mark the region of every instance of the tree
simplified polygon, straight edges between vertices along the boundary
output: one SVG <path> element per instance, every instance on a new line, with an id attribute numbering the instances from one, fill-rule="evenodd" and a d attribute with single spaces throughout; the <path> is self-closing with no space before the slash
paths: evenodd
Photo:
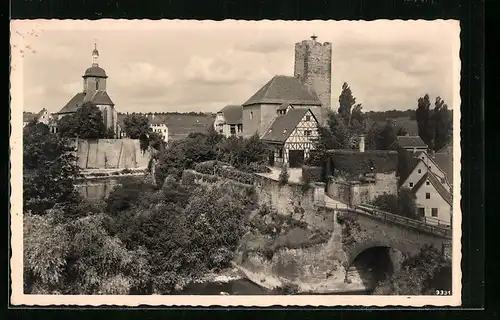
<path id="1" fill-rule="evenodd" d="M 287 183 L 288 183 L 289 178 L 290 176 L 288 170 L 288 168 L 286 164 L 283 164 L 281 171 L 279 175 L 279 183 L 283 185 Z"/>
<path id="2" fill-rule="evenodd" d="M 418 218 L 416 212 L 416 202 L 415 204 L 416 197 L 410 189 L 406 188 L 400 188 L 398 194 L 398 210 L 400 215 L 408 217 L 413 219 L 417 219 Z"/>
<path id="3" fill-rule="evenodd" d="M 423 97 L 419 98 L 416 113 L 416 118 L 418 125 L 419 135 L 426 144 L 433 150 L 438 151 L 451 141 L 452 137 L 453 124 L 452 115 L 448 108 L 448 107 L 440 97 L 436 97 L 435 102 L 434 109 L 430 109 L 430 98 L 428 94 Z"/>
<path id="4" fill-rule="evenodd" d="M 452 129 L 453 124 L 452 113 L 448 109 L 448 107 L 440 97 L 436 97 L 435 106 L 432 115 L 432 123 L 434 127 L 434 150 L 437 151 L 441 149 L 447 145 L 451 141 L 453 133 L 452 134 L 453 128 Z"/>
<path id="5" fill-rule="evenodd" d="M 62 207 L 74 208 L 81 198 L 74 186 L 75 182 L 80 176 L 80 170 L 76 163 L 76 159 L 73 154 L 74 148 L 71 141 L 67 139 L 51 133 L 48 127 L 40 123 L 27 125 L 24 129 L 23 134 L 23 196 L 24 208 L 35 213 L 43 213 L 45 210 L 53 208 L 56 204 Z"/>
<path id="6" fill-rule="evenodd" d="M 342 90 L 340 95 L 339 98 L 339 106 L 338 113 L 344 122 L 344 124 L 348 126 L 350 125 L 351 115 L 351 110 L 356 101 L 356 99 L 352 94 L 351 90 L 349 86 L 345 81 L 342 86 Z"/>
<path id="7" fill-rule="evenodd" d="M 431 103 L 430 102 L 430 98 L 428 94 L 425 94 L 424 97 L 420 97 L 418 100 L 418 105 L 416 111 L 416 118 L 418 126 L 418 133 L 424 142 L 429 145 L 432 141 L 431 122 L 430 107 Z"/>
<path id="8" fill-rule="evenodd" d="M 106 129 L 101 111 L 92 102 L 86 102 L 80 106 L 74 114 L 65 116 L 59 120 L 57 124 L 59 133 L 61 136 L 71 138 L 78 137 L 84 139 L 95 139 L 104 138 L 106 135 Z"/>
<path id="9" fill-rule="evenodd" d="M 379 134 L 376 145 L 378 150 L 388 150 L 392 149 L 396 140 L 397 136 L 396 137 L 394 122 L 391 120 L 387 120 L 386 124 Z"/>
<path id="10" fill-rule="evenodd" d="M 123 121 L 125 134 L 132 139 L 140 139 L 141 135 L 148 135 L 151 131 L 151 130 L 148 118 L 146 116 L 134 114 L 130 114 L 132 115 L 127 115 Z"/>
<path id="11" fill-rule="evenodd" d="M 451 263 L 445 258 L 440 250 L 432 246 L 426 245 L 421 249 L 417 255 L 408 258 L 403 261 L 401 269 L 394 274 L 388 279 L 380 283 L 375 290 L 373 294 L 380 295 L 430 295 L 435 294 L 435 289 L 444 290 L 451 290 Z"/>
<path id="12" fill-rule="evenodd" d="M 396 135 L 399 136 L 406 136 L 408 132 L 404 127 L 398 127 L 397 132 L 396 130 Z"/>

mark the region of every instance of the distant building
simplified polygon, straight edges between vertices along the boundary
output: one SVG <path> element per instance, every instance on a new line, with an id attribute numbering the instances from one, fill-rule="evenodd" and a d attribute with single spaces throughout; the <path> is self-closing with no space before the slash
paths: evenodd
<path id="1" fill-rule="evenodd" d="M 426 222 L 433 224 L 439 224 L 450 225 L 452 218 L 452 195 L 443 185 L 433 173 L 429 171 L 423 175 L 411 190 L 416 197 L 417 214 L 418 216 L 427 218 Z"/>
<path id="2" fill-rule="evenodd" d="M 216 113 L 216 117 L 214 123 L 214 129 L 219 133 L 226 137 L 235 136 L 242 136 L 243 132 L 243 127 L 242 118 L 243 110 L 242 106 L 238 105 L 228 105 Z"/>
<path id="3" fill-rule="evenodd" d="M 406 150 L 412 152 L 423 151 L 427 151 L 428 147 L 428 145 L 419 137 L 421 136 L 398 136 L 395 143 L 400 147 L 405 149 Z"/>
<path id="4" fill-rule="evenodd" d="M 47 111 L 44 107 L 41 111 L 36 114 L 35 114 L 28 112 L 24 112 L 23 115 L 23 127 L 24 127 L 31 122 L 36 121 L 39 123 L 42 123 L 50 127 L 51 132 L 56 133 L 55 120 L 53 116 Z"/>
<path id="5" fill-rule="evenodd" d="M 148 118 L 150 125 L 150 127 L 152 131 L 161 135 L 166 143 L 169 141 L 169 134 L 167 124 L 159 119 L 154 116 L 156 115 L 149 115 Z"/>
<path id="6" fill-rule="evenodd" d="M 318 122 L 311 110 L 301 108 L 295 109 L 291 104 L 282 104 L 277 111 L 277 115 L 271 125 L 264 133 L 261 138 L 262 141 L 270 145 L 271 149 L 269 157 L 269 166 L 282 166 L 284 163 L 291 167 L 300 167 L 309 155 L 310 151 L 314 149 L 314 144 L 318 136 Z"/>
<path id="7" fill-rule="evenodd" d="M 81 105 L 86 102 L 91 102 L 98 107 L 102 114 L 104 123 L 107 128 L 112 128 L 118 138 L 120 135 L 117 120 L 118 116 L 113 102 L 110 98 L 106 90 L 107 79 L 108 77 L 104 69 L 100 67 L 98 63 L 99 53 L 96 47 L 95 47 L 92 53 L 92 66 L 86 70 L 83 76 L 83 91 L 78 93 L 58 112 L 54 115 L 59 119 L 67 115 L 74 114 Z"/>

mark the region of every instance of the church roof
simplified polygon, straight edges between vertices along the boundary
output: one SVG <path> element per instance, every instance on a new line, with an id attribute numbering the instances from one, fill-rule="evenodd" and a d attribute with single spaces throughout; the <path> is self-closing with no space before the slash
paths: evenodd
<path id="1" fill-rule="evenodd" d="M 57 114 L 73 113 L 77 111 L 78 107 L 83 103 L 84 99 L 84 94 L 85 93 L 81 92 L 75 95 Z"/>
<path id="2" fill-rule="evenodd" d="M 300 82 L 298 78 L 289 76 L 276 75 L 243 104 L 243 106 L 247 106 L 257 104 L 278 104 L 287 103 L 299 105 L 321 106 L 321 102 L 314 90 L 310 89 L 305 85 Z"/>
<path id="3" fill-rule="evenodd" d="M 85 73 L 83 77 L 94 77 L 107 78 L 107 76 L 105 70 L 98 66 L 93 66 L 87 69 L 86 69 Z"/>
<path id="4" fill-rule="evenodd" d="M 242 122 L 242 116 L 243 110 L 241 105 L 227 105 L 217 113 L 222 113 L 227 124 L 241 124 Z"/>
<path id="5" fill-rule="evenodd" d="M 262 137 L 263 141 L 283 143 L 287 140 L 290 135 L 300 122 L 309 110 L 310 109 L 291 109 L 284 115 L 279 115 L 274 121 L 270 127 Z"/>
<path id="6" fill-rule="evenodd" d="M 73 113 L 77 111 L 78 107 L 82 105 L 84 101 L 85 94 L 82 92 L 76 94 L 57 114 L 62 114 Z M 96 105 L 109 105 L 114 106 L 114 104 L 110 98 L 106 91 L 100 91 L 95 92 L 92 97 L 89 101 Z"/>

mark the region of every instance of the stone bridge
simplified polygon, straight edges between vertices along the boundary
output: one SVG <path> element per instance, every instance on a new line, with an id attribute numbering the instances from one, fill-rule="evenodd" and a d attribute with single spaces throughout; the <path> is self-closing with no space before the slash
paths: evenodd
<path id="1" fill-rule="evenodd" d="M 383 248 L 392 249 L 392 253 L 389 252 L 389 257 L 396 268 L 398 263 L 394 260 L 394 252 L 398 252 L 406 256 L 412 256 L 417 254 L 424 246 L 429 245 L 441 250 L 447 258 L 451 257 L 451 229 L 448 227 L 432 225 L 424 222 L 372 209 L 370 210 L 365 207 L 360 206 L 355 208 L 329 208 L 334 210 L 337 217 L 337 228 L 335 228 L 333 238 L 337 241 L 342 241 L 342 248 L 346 256 L 346 262 L 350 267 L 358 257 L 371 250 L 377 250 Z"/>

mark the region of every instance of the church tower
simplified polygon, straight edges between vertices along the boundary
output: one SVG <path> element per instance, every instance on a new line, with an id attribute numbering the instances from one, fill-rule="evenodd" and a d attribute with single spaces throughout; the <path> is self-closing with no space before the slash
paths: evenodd
<path id="1" fill-rule="evenodd" d="M 295 54 L 294 75 L 304 84 L 315 91 L 322 104 L 322 115 L 315 115 L 320 123 L 324 125 L 326 118 L 326 111 L 331 108 L 331 85 L 332 63 L 332 47 L 330 42 L 323 43 L 316 41 L 317 36 L 313 35 L 310 40 L 304 40 L 295 44 Z"/>

